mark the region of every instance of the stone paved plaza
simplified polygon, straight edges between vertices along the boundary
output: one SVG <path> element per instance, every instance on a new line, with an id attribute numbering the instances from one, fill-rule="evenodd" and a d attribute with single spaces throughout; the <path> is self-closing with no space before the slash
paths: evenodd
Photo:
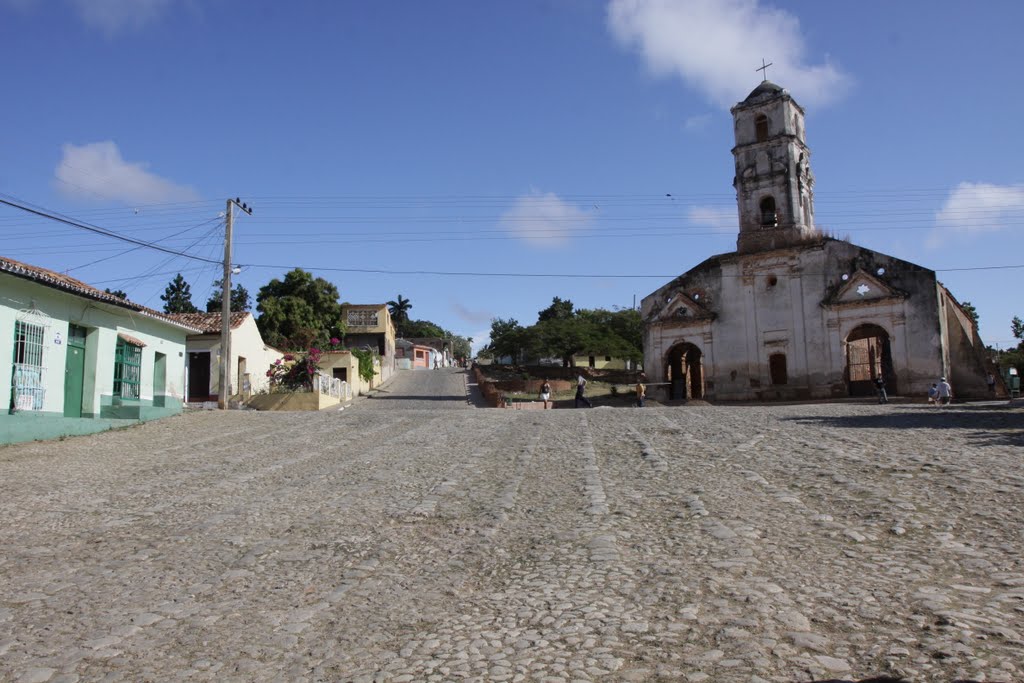
<path id="1" fill-rule="evenodd" d="M 1023 681 L 1024 668 L 1024 410 L 1004 406 L 824 405 L 515 411 L 474 409 L 466 400 L 465 374 L 452 370 L 401 374 L 378 397 L 317 414 L 199 412 L 103 435 L 0 448 L 0 680 L 21 681 L 804 681 L 902 674 L 912 681 Z"/>

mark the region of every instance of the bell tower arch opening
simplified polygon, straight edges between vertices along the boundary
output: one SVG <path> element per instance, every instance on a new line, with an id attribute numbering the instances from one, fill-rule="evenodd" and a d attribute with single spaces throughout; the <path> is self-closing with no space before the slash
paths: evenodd
<path id="1" fill-rule="evenodd" d="M 671 347 L 666 355 L 665 366 L 665 376 L 669 384 L 669 400 L 703 399 L 704 395 L 704 373 L 701 350 L 695 345 L 691 343 L 682 342 Z"/>
<path id="2" fill-rule="evenodd" d="M 769 195 L 761 199 L 760 205 L 761 223 L 761 228 L 773 228 L 777 226 L 778 220 L 775 201 L 774 197 Z"/>

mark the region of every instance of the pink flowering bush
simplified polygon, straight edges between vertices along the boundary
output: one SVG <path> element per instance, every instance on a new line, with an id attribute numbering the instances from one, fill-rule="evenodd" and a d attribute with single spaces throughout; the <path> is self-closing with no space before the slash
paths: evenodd
<path id="1" fill-rule="evenodd" d="M 292 354 L 286 354 L 283 359 L 276 360 L 267 371 L 267 377 L 270 378 L 271 391 L 310 391 L 313 387 L 313 379 L 318 369 L 318 364 L 321 357 L 321 351 L 315 347 L 311 347 L 308 352 L 299 358 Z"/>

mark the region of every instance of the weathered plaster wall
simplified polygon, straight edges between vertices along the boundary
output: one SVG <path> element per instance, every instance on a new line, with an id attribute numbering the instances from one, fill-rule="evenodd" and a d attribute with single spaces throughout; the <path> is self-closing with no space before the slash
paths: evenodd
<path id="1" fill-rule="evenodd" d="M 269 382 L 266 373 L 272 363 L 283 355 L 280 351 L 266 345 L 261 336 L 253 316 L 249 314 L 239 326 L 231 330 L 231 378 L 230 382 L 234 395 L 240 395 L 242 387 L 238 371 L 238 361 L 240 357 L 246 358 L 246 372 L 249 376 L 252 394 L 268 390 Z M 209 335 L 191 335 L 186 339 L 186 352 L 209 352 L 210 376 L 208 394 L 219 396 L 221 379 L 220 354 L 221 347 L 219 333 Z"/>
<path id="2" fill-rule="evenodd" d="M 645 338 L 645 370 L 652 383 L 665 382 L 667 354 L 676 343 L 693 343 L 703 354 L 706 398 L 721 400 L 784 399 L 845 396 L 846 338 L 860 324 L 876 324 L 889 334 L 898 393 L 922 393 L 941 372 L 940 333 L 933 271 L 835 239 L 820 244 L 744 255 L 728 254 L 710 259 L 643 299 L 641 313 L 647 323 Z M 843 273 L 852 277 L 857 273 L 873 273 L 879 284 L 900 294 L 880 297 L 873 279 L 866 295 L 852 300 L 833 300 L 852 280 L 842 281 Z M 772 385 L 768 357 L 775 352 L 785 354 L 788 378 L 785 385 Z M 702 319 L 699 310 L 680 317 L 672 314 L 680 296 L 713 314 L 713 319 Z"/>
<path id="3" fill-rule="evenodd" d="M 945 342 L 944 347 L 947 351 L 947 362 L 944 373 L 953 388 L 954 396 L 960 398 L 986 398 L 990 396 L 985 378 L 988 370 L 985 361 L 985 349 L 974 324 L 960 305 L 942 285 L 937 285 L 937 293 L 944 315 L 943 333 Z"/>

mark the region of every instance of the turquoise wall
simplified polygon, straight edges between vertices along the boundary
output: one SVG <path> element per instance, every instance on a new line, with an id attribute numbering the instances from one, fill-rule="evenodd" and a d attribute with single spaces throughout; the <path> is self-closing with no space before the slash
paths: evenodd
<path id="1" fill-rule="evenodd" d="M 0 424 L 0 444 L 95 432 L 179 413 L 182 409 L 185 380 L 185 329 L 166 321 L 118 306 L 95 301 L 0 272 Z M 44 340 L 45 394 L 41 411 L 11 411 L 11 388 L 13 371 L 14 327 L 19 311 L 33 307 L 50 317 Z M 64 382 L 69 324 L 79 325 L 87 329 L 82 408 L 82 418 L 64 418 Z M 140 391 L 140 399 L 132 401 L 113 396 L 114 355 L 119 331 L 143 342 Z M 163 354 L 166 377 L 163 394 L 154 395 L 155 353 Z"/>

